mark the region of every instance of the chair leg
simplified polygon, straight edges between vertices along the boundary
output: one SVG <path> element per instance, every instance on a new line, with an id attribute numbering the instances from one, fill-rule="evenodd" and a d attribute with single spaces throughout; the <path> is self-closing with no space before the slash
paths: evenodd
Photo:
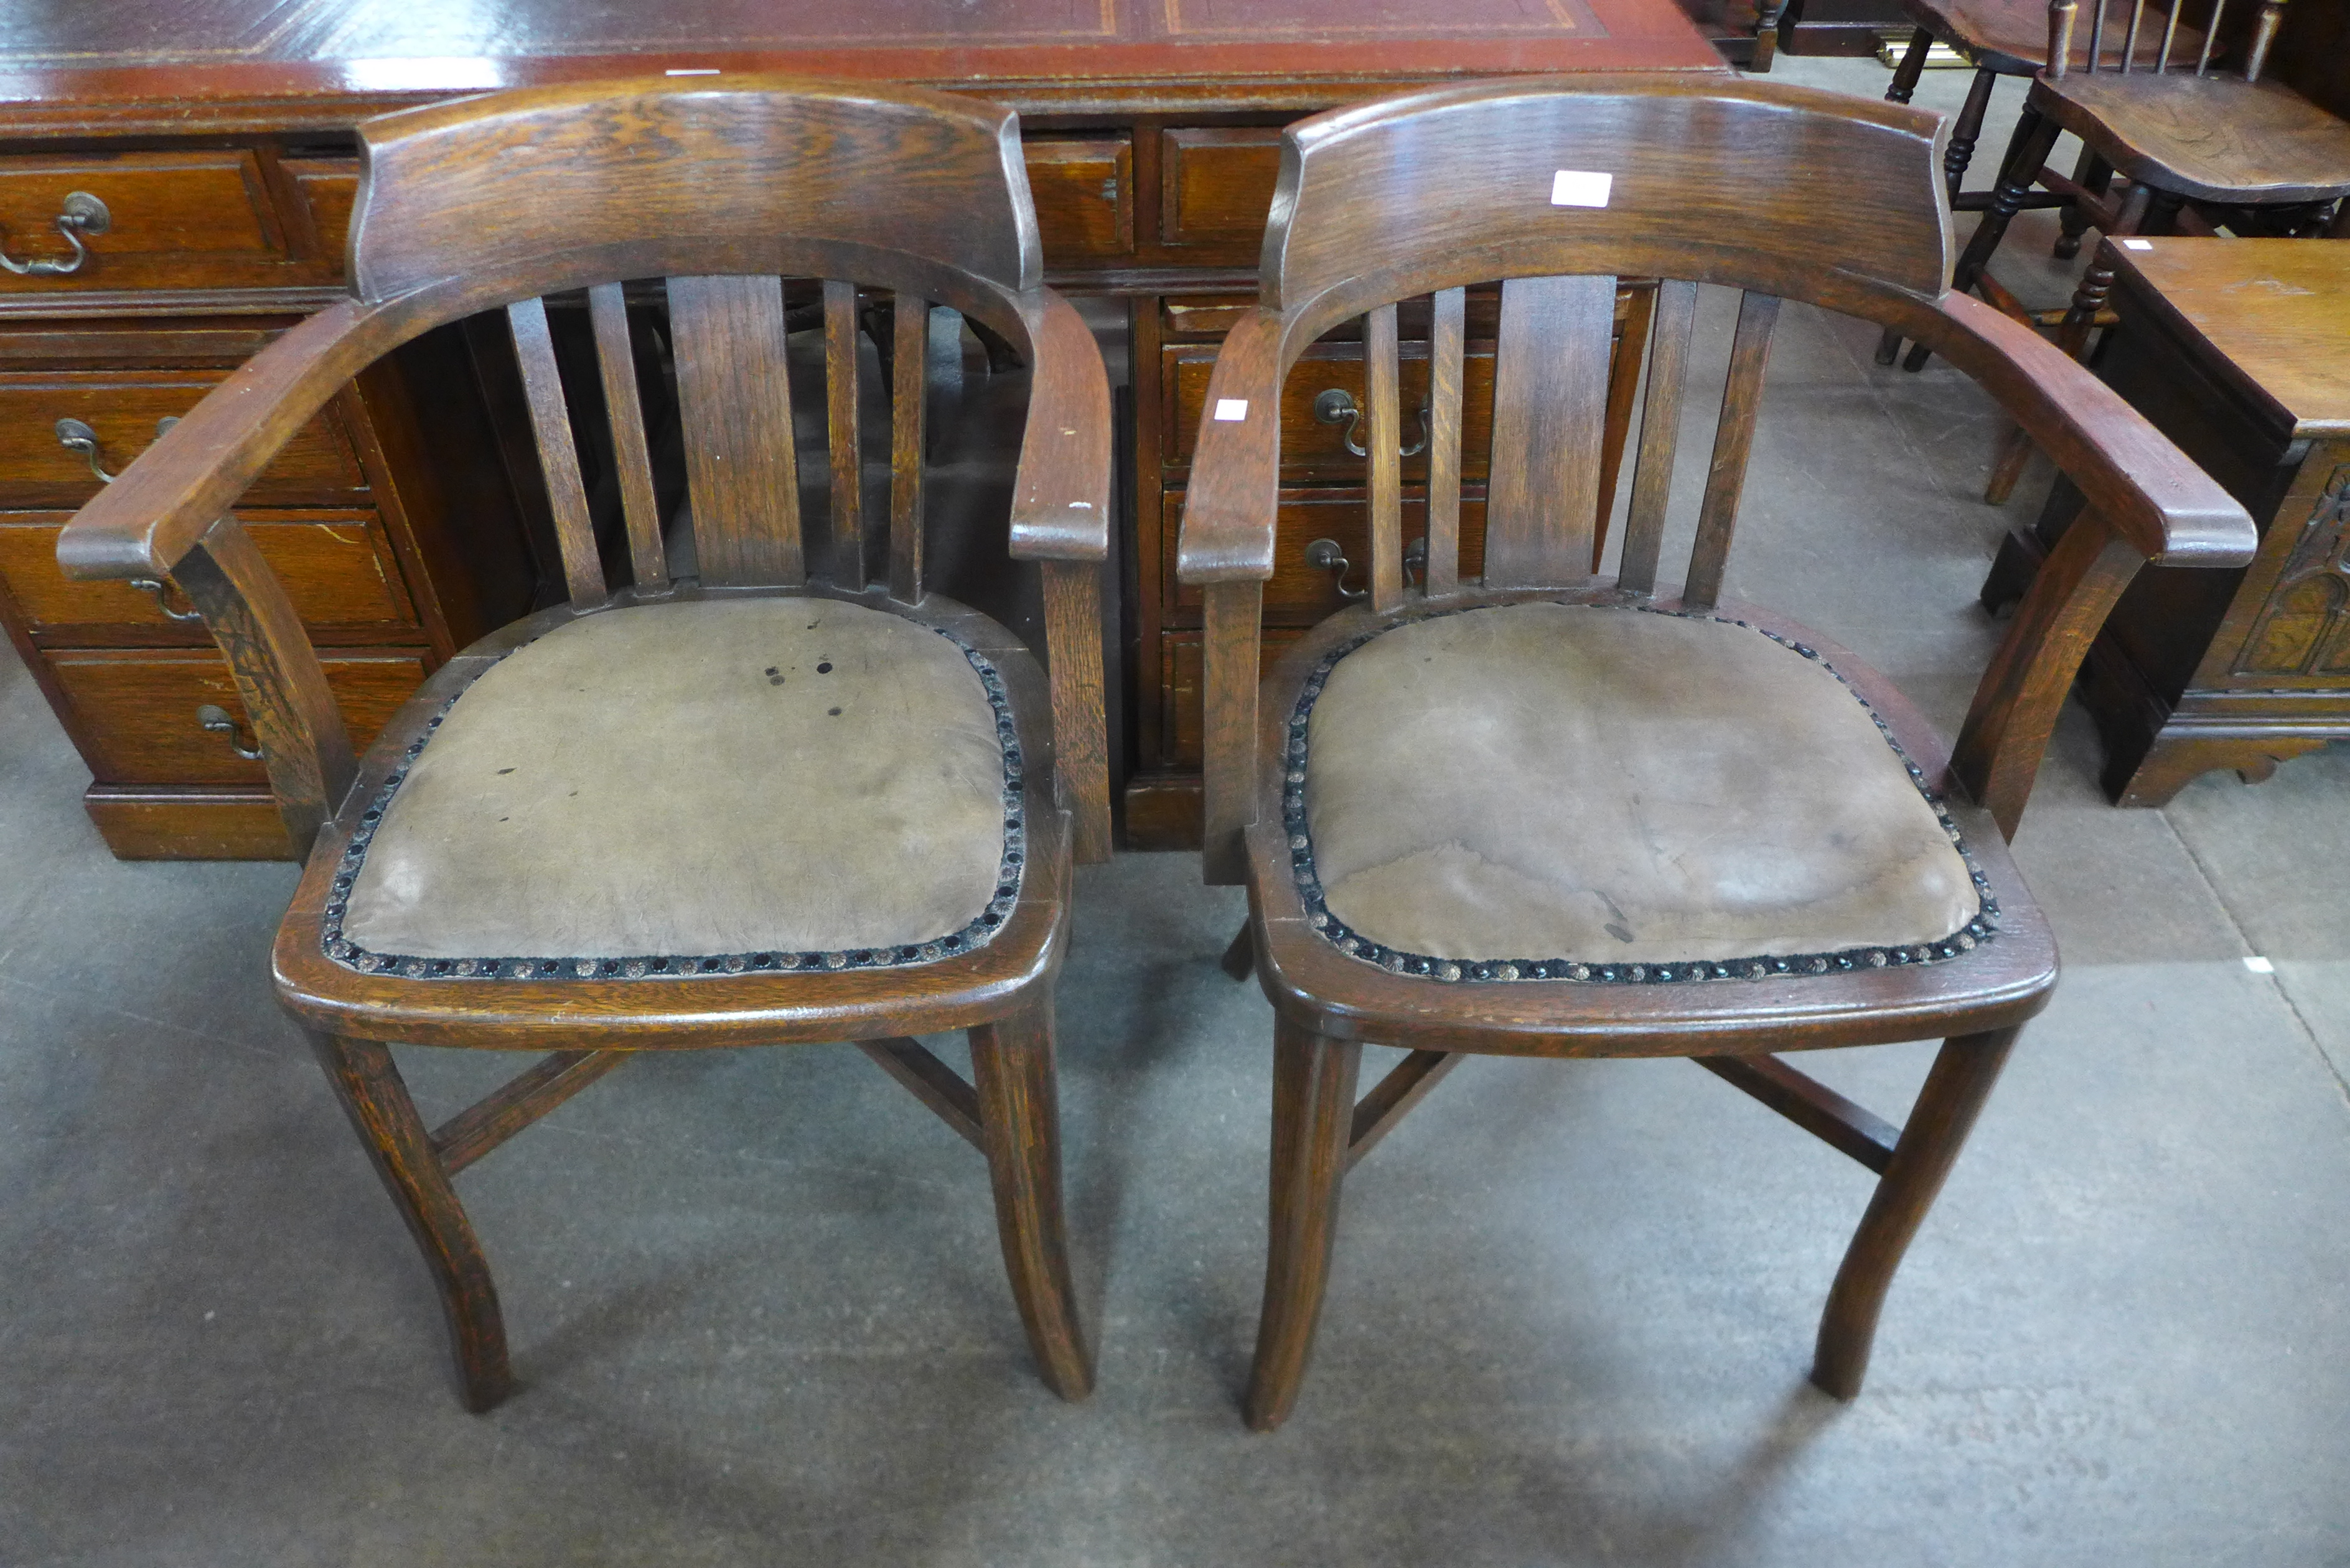
<path id="1" fill-rule="evenodd" d="M 313 1033 L 312 1044 L 377 1173 L 419 1246 L 440 1294 L 450 1334 L 464 1405 L 476 1414 L 492 1409 L 511 1391 L 512 1382 L 502 1315 L 489 1270 L 476 1237 L 387 1046 L 369 1041 Z"/>
<path id="2" fill-rule="evenodd" d="M 2060 234 L 2052 249 L 2056 259 L 2070 260 L 2076 256 L 2083 237 L 2092 223 L 2086 205 L 2074 202 L 2066 203 L 2060 214 Z M 2075 182 L 2095 198 L 2102 199 L 2107 194 L 2114 172 L 2109 163 L 2085 147 L 2074 173 Z"/>
<path id="3" fill-rule="evenodd" d="M 1234 981 L 1246 981 L 1254 972 L 1255 959 L 1251 924 L 1244 920 L 1239 931 L 1220 960 L 1220 968 Z"/>
<path id="4" fill-rule="evenodd" d="M 1934 41 L 1930 30 L 1919 26 L 1914 32 L 1897 67 L 1885 97 L 1887 101 L 1908 104 L 1921 78 L 1926 60 Z"/>
<path id="5" fill-rule="evenodd" d="M 2004 159 L 1991 201 L 1954 269 L 1952 288 L 1960 293 L 1972 288 L 2024 201 L 2061 130 L 2054 120 L 2027 107 L 2019 121 Z"/>
<path id="6" fill-rule="evenodd" d="M 1064 1213 L 1052 1007 L 1049 996 L 1026 1012 L 968 1031 L 983 1142 L 990 1167 L 1000 1239 L 1012 1290 L 1044 1383 L 1065 1400 L 1082 1400 L 1092 1391 L 1093 1371 L 1079 1324 L 1068 1264 Z"/>
<path id="7" fill-rule="evenodd" d="M 2021 1030 L 2012 1028 L 1945 1041 L 1836 1275 L 1820 1326 L 1812 1382 L 1840 1400 L 1856 1397 L 1865 1376 L 1880 1312 L 1893 1275 L 1947 1177 Z"/>
<path id="8" fill-rule="evenodd" d="M 1267 1267 L 1259 1331 L 1244 1410 L 1247 1426 L 1261 1432 L 1276 1428 L 1291 1413 L 1307 1366 L 1327 1282 L 1341 1184 L 1347 1160 L 1360 1055 L 1359 1044 L 1323 1037 L 1282 1020 L 1276 1025 Z"/>
<path id="9" fill-rule="evenodd" d="M 1978 68 L 1960 112 L 1953 123 L 1944 161 L 1948 194 L 1954 202 L 1958 196 L 1978 141 L 1997 74 L 1989 68 Z"/>

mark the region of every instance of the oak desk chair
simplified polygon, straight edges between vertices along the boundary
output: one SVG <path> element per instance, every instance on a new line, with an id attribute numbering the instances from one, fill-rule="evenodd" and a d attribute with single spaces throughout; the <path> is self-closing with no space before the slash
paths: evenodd
<path id="1" fill-rule="evenodd" d="M 1883 1294 L 2016 1036 L 2056 981 L 2054 943 L 2006 851 L 2057 711 L 2091 635 L 2143 559 L 2222 566 L 2248 559 L 2255 536 L 2242 509 L 2106 388 L 2030 329 L 1949 288 L 1949 223 L 1936 115 L 1770 83 L 1596 77 L 1442 88 L 1317 116 L 1288 128 L 1255 310 L 1232 328 L 1214 370 L 1180 545 L 1180 575 L 1205 591 L 1207 881 L 1248 885 L 1251 914 L 1226 967 L 1256 976 L 1276 1010 L 1270 1255 L 1247 1419 L 1268 1428 L 1286 1417 L 1302 1379 L 1328 1272 L 1342 1178 L 1461 1056 L 1689 1055 L 1882 1175 L 1828 1301 L 1813 1380 L 1839 1397 L 1857 1392 Z M 1985 674 L 1953 748 L 1880 675 L 1791 619 L 1720 595 L 1774 321 L 1785 296 L 1902 329 L 1965 369 L 2037 434 L 2091 501 L 2085 525 L 2051 555 Z M 1282 375 L 1304 347 L 1341 319 L 1364 316 L 1373 452 L 1393 453 L 1398 434 L 1396 301 L 1433 291 L 1430 554 L 1425 591 L 1402 581 L 1396 462 L 1371 469 L 1372 595 L 1304 637 L 1260 685 L 1257 600 L 1273 566 Z M 1616 275 L 1662 278 L 1619 576 L 1594 578 L 1587 548 Z M 1699 282 L 1744 290 L 1686 586 L 1659 589 L 1658 564 Z M 1482 583 L 1457 576 L 1462 285 L 1503 281 Z M 1896 1128 L 1807 1077 L 1774 1052 L 1946 1037 L 1907 1127 Z M 1357 1102 L 1358 1053 L 1367 1041 L 1411 1053 Z"/>
<path id="2" fill-rule="evenodd" d="M 2067 198 L 2066 234 L 2074 238 L 2088 226 L 2116 241 L 2143 233 L 2212 232 L 2210 223 L 2188 217 L 2188 202 L 2233 208 L 2303 207 L 2312 229 L 2324 222 L 2326 206 L 2350 194 L 2350 124 L 2268 76 L 2269 56 L 2283 18 L 2285 0 L 2260 0 L 2241 39 L 2240 69 L 2223 69 L 2212 46 L 2230 39 L 2228 0 L 2213 0 L 2207 32 L 2199 40 L 2144 0 L 2127 0 L 2126 16 L 2108 0 L 2092 0 L 2085 42 L 2081 42 L 2077 0 L 2051 0 L 2048 9 L 2049 67 L 2034 80 L 1987 212 L 1957 265 L 1954 287 L 1974 287 L 2034 182 Z M 2076 357 L 2082 353 L 2113 283 L 2111 268 L 2093 260 L 2058 327 L 2058 344 Z M 1988 502 L 2005 502 L 2031 449 L 2022 432 L 2009 434 L 1985 491 Z M 2088 178 L 2068 182 L 2043 165 L 2058 135 L 2067 130 L 2083 141 Z M 2333 234 L 2350 224 L 2350 205 L 2334 213 Z M 2149 39 L 2157 40 L 2151 69 L 2142 60 Z"/>
<path id="3" fill-rule="evenodd" d="M 309 857 L 275 947 L 275 976 L 432 1271 L 449 1320 L 465 1405 L 486 1410 L 510 1389 L 505 1338 L 489 1272 L 451 1177 L 635 1051 L 854 1040 L 987 1157 L 1012 1287 L 1045 1383 L 1073 1399 L 1091 1382 L 1065 1262 L 1050 1001 L 1067 932 L 1070 862 L 1108 854 L 1097 590 L 1110 485 L 1110 399 L 1096 342 L 1068 304 L 1046 287 L 1014 114 L 933 94 L 734 79 L 592 83 L 496 95 L 380 118 L 360 128 L 368 171 L 351 244 L 352 296 L 296 327 L 225 381 L 76 517 L 58 545 L 69 576 L 177 581 L 226 655 L 287 826 Z M 359 762 L 285 590 L 228 508 L 280 445 L 360 368 L 433 326 L 494 308 L 510 322 L 557 532 L 568 602 L 494 632 L 437 671 Z M 1003 627 L 923 587 L 922 364 L 931 300 L 986 322 L 1029 358 L 1033 383 L 1009 524 L 1011 555 L 1042 566 L 1050 677 Z M 604 576 L 573 434 L 591 428 L 556 373 L 546 296 L 584 289 L 619 476 L 628 587 Z M 628 304 L 643 278 L 668 306 L 697 577 L 673 576 L 658 511 L 633 349 L 655 327 Z M 862 515 L 857 348 L 860 284 L 897 300 L 887 538 Z M 421 1122 L 387 1043 L 553 1054 L 437 1130 Z M 828 559 L 805 545 L 790 411 L 794 392 L 824 398 L 831 475 Z M 782 275 L 824 279 L 825 389 L 788 386 Z M 975 1086 L 906 1036 L 968 1029 Z"/>

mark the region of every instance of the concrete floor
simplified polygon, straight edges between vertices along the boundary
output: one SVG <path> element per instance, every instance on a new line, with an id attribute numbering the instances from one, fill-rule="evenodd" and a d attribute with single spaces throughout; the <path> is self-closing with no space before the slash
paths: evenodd
<path id="1" fill-rule="evenodd" d="M 1468 1063 L 1355 1176 L 1314 1376 L 1288 1428 L 1255 1438 L 1237 1420 L 1261 1270 L 1271 1012 L 1213 965 L 1241 909 L 1181 856 L 1132 856 L 1081 874 L 1076 946 L 1059 993 L 1068 1179 L 1080 1288 L 1100 1352 L 1099 1392 L 1065 1407 L 1035 1381 L 1001 1272 L 982 1162 L 853 1051 L 834 1047 L 645 1060 L 600 1085 L 463 1179 L 501 1285 L 522 1387 L 487 1417 L 457 1407 L 423 1271 L 265 979 L 268 940 L 295 878 L 287 866 L 117 864 L 79 812 L 84 771 L 27 678 L 7 660 L 0 678 L 0 1563 L 1777 1564 L 2350 1563 L 2350 937 L 2338 890 L 2350 883 L 2350 753 L 2298 759 L 2261 787 L 2207 777 L 2163 812 L 2116 812 L 2095 793 L 2094 735 L 2069 711 L 2015 849 L 2064 944 L 2064 984 L 2023 1044 L 1890 1298 L 1868 1388 L 1842 1407 L 1804 1383 L 1816 1312 L 1869 1187 L 1866 1173 L 1683 1063 Z M 2003 518 L 1974 499 L 1996 426 L 1972 387 L 1938 364 L 1914 378 L 1870 364 L 1873 329 L 1795 306 L 1782 326 L 1732 584 L 1854 646 L 1953 722 L 1994 634 L 1971 600 Z M 1839 1088 L 1898 1115 L 1931 1051 L 1925 1045 L 1814 1059 Z M 429 1116 L 447 1113 L 511 1064 L 421 1050 L 402 1054 Z M 1881 92 L 1875 65 L 1791 61 L 1786 76 Z M 1708 298 L 1705 341 L 1720 365 L 1727 300 Z M 1944 106 L 1964 84 L 1950 72 L 1919 95 Z"/>

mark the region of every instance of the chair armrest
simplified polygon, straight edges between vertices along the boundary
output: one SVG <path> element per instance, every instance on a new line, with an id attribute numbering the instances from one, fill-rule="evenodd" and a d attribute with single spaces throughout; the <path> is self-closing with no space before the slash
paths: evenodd
<path id="1" fill-rule="evenodd" d="M 1093 333 L 1065 297 L 1045 289 L 1030 321 L 1032 378 L 1028 411 L 1015 477 L 1011 519 L 1010 554 L 1019 559 L 1101 562 L 1108 556 L 1113 429 L 1107 377 Z"/>
<path id="2" fill-rule="evenodd" d="M 73 578 L 158 577 L 174 573 L 182 558 L 231 506 L 285 444 L 348 380 L 399 341 L 399 324 L 411 313 L 345 300 L 298 324 L 225 379 L 77 514 L 59 537 L 57 555 L 65 576 Z"/>
<path id="3" fill-rule="evenodd" d="M 1284 321 L 1277 312 L 1260 309 L 1236 323 L 1227 334 L 1214 364 L 1194 453 L 1180 532 L 1177 576 L 1187 585 L 1268 580 L 1273 575 L 1278 483 L 1281 352 Z M 1219 419 L 1219 410 L 1237 405 L 1239 418 Z"/>
<path id="4" fill-rule="evenodd" d="M 1934 305 L 1924 305 L 1909 332 L 1983 385 L 2085 494 L 2088 504 L 2143 556 L 2168 566 L 2244 566 L 2257 550 L 2258 535 L 2246 510 L 2114 390 L 2037 333 L 1971 296 L 1950 293 Z"/>
<path id="5" fill-rule="evenodd" d="M 306 858 L 321 827 L 337 814 L 357 774 L 352 744 L 316 652 L 280 581 L 234 517 L 224 514 L 181 552 L 173 567 L 173 578 L 195 604 L 228 664 L 259 744 L 279 811 L 297 855 Z"/>

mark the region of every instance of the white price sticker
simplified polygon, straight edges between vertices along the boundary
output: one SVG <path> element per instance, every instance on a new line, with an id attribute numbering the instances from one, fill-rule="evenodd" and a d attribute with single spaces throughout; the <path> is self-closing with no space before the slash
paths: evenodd
<path id="1" fill-rule="evenodd" d="M 1608 205 L 1613 174 L 1602 171 L 1561 170 L 1555 171 L 1550 199 L 1552 205 L 1603 208 Z"/>
<path id="2" fill-rule="evenodd" d="M 2126 238 L 2119 242 L 2123 248 L 2135 251 L 2145 251 L 2153 249 L 2152 242 L 2144 239 Z"/>
<path id="3" fill-rule="evenodd" d="M 1216 401 L 1212 418 L 1219 421 L 1232 422 L 1245 421 L 1248 410 L 1248 400 L 1238 399 L 1221 399 Z"/>

